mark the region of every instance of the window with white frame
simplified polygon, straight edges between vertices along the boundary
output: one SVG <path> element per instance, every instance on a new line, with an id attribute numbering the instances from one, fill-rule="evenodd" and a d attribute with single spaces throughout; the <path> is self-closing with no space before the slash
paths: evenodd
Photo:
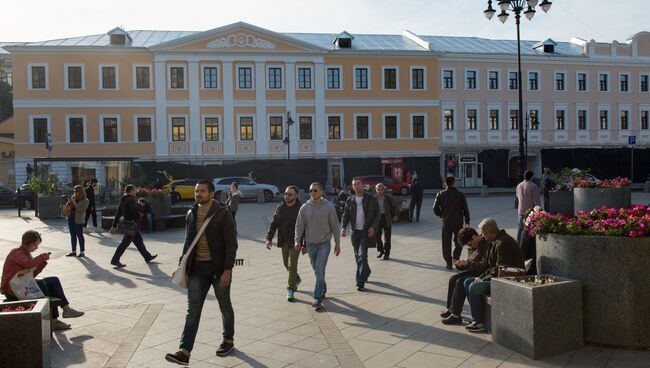
<path id="1" fill-rule="evenodd" d="M 118 83 L 117 66 L 109 65 L 100 65 L 101 75 L 101 89 L 118 89 Z"/>
<path id="2" fill-rule="evenodd" d="M 282 89 L 282 68 L 280 67 L 269 67 L 268 70 L 268 89 Z"/>
<path id="3" fill-rule="evenodd" d="M 29 84 L 30 89 L 47 89 L 48 87 L 47 78 L 48 80 L 47 69 L 47 65 L 31 65 L 30 68 L 30 86 Z"/>
<path id="4" fill-rule="evenodd" d="M 538 90 L 539 88 L 539 73 L 537 72 L 528 72 L 529 80 L 529 90 L 534 91 Z"/>
<path id="5" fill-rule="evenodd" d="M 169 66 L 170 80 L 170 89 L 185 89 L 185 82 L 184 84 L 185 77 L 185 66 Z"/>
<path id="6" fill-rule="evenodd" d="M 33 143 L 46 143 L 47 141 L 49 129 L 48 127 L 49 125 L 48 118 L 44 117 L 36 117 L 32 119 Z"/>
<path id="7" fill-rule="evenodd" d="M 509 90 L 516 90 L 518 87 L 518 73 L 516 72 L 510 71 L 508 74 L 509 86 Z"/>
<path id="8" fill-rule="evenodd" d="M 355 70 L 355 89 L 369 89 L 369 71 L 367 67 L 356 67 Z"/>
<path id="9" fill-rule="evenodd" d="M 477 110 L 475 109 L 468 109 L 467 111 L 466 109 L 467 117 L 467 130 L 477 130 Z"/>
<path id="10" fill-rule="evenodd" d="M 640 77 L 640 92 L 648 92 L 649 90 L 649 75 L 647 74 L 641 74 Z"/>
<path id="11" fill-rule="evenodd" d="M 393 115 L 388 115 L 384 116 L 384 138 L 387 139 L 396 139 L 398 136 L 397 130 L 398 130 L 397 116 Z"/>
<path id="12" fill-rule="evenodd" d="M 78 90 L 84 89 L 83 72 L 83 65 L 66 65 L 65 71 L 66 85 L 66 89 L 71 90 L 77 89 Z"/>
<path id="13" fill-rule="evenodd" d="M 205 117 L 204 122 L 204 136 L 206 142 L 210 142 L 219 141 L 219 117 Z"/>
<path id="14" fill-rule="evenodd" d="M 608 128 L 608 116 L 609 111 L 607 110 L 600 110 L 599 113 L 599 129 L 603 130 L 607 130 Z"/>
<path id="15" fill-rule="evenodd" d="M 203 89 L 218 89 L 218 66 L 203 66 Z"/>
<path id="16" fill-rule="evenodd" d="M 185 117 L 171 117 L 172 133 L 172 141 L 177 142 L 182 142 L 186 141 L 186 124 Z"/>
<path id="17" fill-rule="evenodd" d="M 566 111 L 561 109 L 559 109 L 555 111 L 556 125 L 556 130 L 565 130 L 565 119 Z"/>
<path id="18" fill-rule="evenodd" d="M 455 126 L 454 115 L 454 110 L 452 109 L 445 109 L 443 113 L 444 118 L 445 130 L 454 130 Z"/>
<path id="19" fill-rule="evenodd" d="M 84 117 L 68 117 L 68 125 L 69 143 L 84 143 Z"/>
<path id="20" fill-rule="evenodd" d="M 412 118 L 412 134 L 413 138 L 425 138 L 425 116 L 423 115 L 413 115 Z"/>
<path id="21" fill-rule="evenodd" d="M 310 140 L 313 138 L 312 129 L 312 117 L 310 116 L 300 116 L 299 119 L 299 139 L 302 140 Z"/>
<path id="22" fill-rule="evenodd" d="M 587 130 L 588 119 L 587 116 L 587 110 L 583 109 L 579 109 L 577 114 L 578 118 L 578 130 Z"/>
<path id="23" fill-rule="evenodd" d="M 243 141 L 249 141 L 254 139 L 253 136 L 253 118 L 251 117 L 240 117 L 240 140 Z"/>
<path id="24" fill-rule="evenodd" d="M 489 112 L 490 126 L 490 130 L 499 130 L 499 110 L 497 109 L 490 109 Z"/>
<path id="25" fill-rule="evenodd" d="M 466 73 L 466 89 L 470 90 L 474 90 L 477 89 L 477 71 L 475 70 L 468 70 L 464 73 Z"/>
<path id="26" fill-rule="evenodd" d="M 644 110 L 640 111 L 640 128 L 643 130 L 648 130 L 649 128 L 648 117 L 649 119 L 649 111 L 647 110 Z"/>
<path id="27" fill-rule="evenodd" d="M 151 67 L 143 65 L 141 66 L 135 66 L 135 89 L 151 89 Z"/>
<path id="28" fill-rule="evenodd" d="M 619 77 L 619 91 L 622 92 L 628 92 L 629 90 L 629 74 L 620 74 Z"/>
<path id="29" fill-rule="evenodd" d="M 629 128 L 629 111 L 625 110 L 621 110 L 620 113 L 620 130 L 628 130 Z"/>
<path id="30" fill-rule="evenodd" d="M 581 92 L 587 91 L 588 87 L 588 78 L 586 73 L 577 73 L 576 77 L 577 79 L 577 90 Z"/>
<path id="31" fill-rule="evenodd" d="M 152 142 L 152 117 L 137 117 L 137 134 L 138 142 Z"/>
<path id="32" fill-rule="evenodd" d="M 563 72 L 556 72 L 555 75 L 555 90 L 558 91 L 564 91 L 565 89 L 565 73 Z"/>
<path id="33" fill-rule="evenodd" d="M 340 116 L 328 116 L 328 139 L 341 139 L 341 120 Z"/>
<path id="34" fill-rule="evenodd" d="M 238 67 L 238 88 L 241 89 L 251 89 L 253 88 L 252 77 L 252 67 Z"/>
<path id="35" fill-rule="evenodd" d="M 383 79 L 384 89 L 387 90 L 394 90 L 398 89 L 398 73 L 397 68 L 391 67 L 387 67 L 383 69 Z"/>
<path id="36" fill-rule="evenodd" d="M 450 69 L 444 69 L 443 72 L 443 89 L 453 89 L 454 87 L 454 71 Z"/>
<path id="37" fill-rule="evenodd" d="M 535 109 L 531 109 L 533 110 L 529 110 L 529 117 L 528 115 L 529 121 L 529 129 L 532 130 L 539 130 L 539 111 Z"/>
<path id="38" fill-rule="evenodd" d="M 298 68 L 298 88 L 301 89 L 311 89 L 312 87 L 312 69 L 308 67 L 302 67 Z"/>
<path id="39" fill-rule="evenodd" d="M 356 116 L 356 125 L 355 129 L 356 133 L 356 139 L 369 139 L 369 117 L 367 116 Z"/>
<path id="40" fill-rule="evenodd" d="M 606 73 L 599 73 L 598 78 L 599 76 L 599 91 L 604 92 L 608 91 L 608 76 L 610 76 Z"/>
<path id="41" fill-rule="evenodd" d="M 423 68 L 412 68 L 411 71 L 411 89 L 416 90 L 421 90 L 425 89 L 425 69 Z"/>
<path id="42" fill-rule="evenodd" d="M 511 109 L 509 110 L 510 130 L 518 130 L 519 125 L 518 120 L 519 122 L 519 114 L 518 109 Z"/>
<path id="43" fill-rule="evenodd" d="M 499 72 L 495 70 L 492 70 L 488 71 L 488 88 L 491 90 L 498 90 L 499 88 Z"/>
<path id="44" fill-rule="evenodd" d="M 330 89 L 341 89 L 341 69 L 338 67 L 328 67 L 327 70 L 327 88 Z"/>
<path id="45" fill-rule="evenodd" d="M 118 142 L 119 139 L 118 134 L 118 121 L 117 117 L 103 117 L 102 121 L 103 137 L 103 142 Z"/>
<path id="46" fill-rule="evenodd" d="M 269 119 L 269 124 L 270 140 L 282 140 L 283 138 L 283 120 L 282 116 L 271 116 Z"/>

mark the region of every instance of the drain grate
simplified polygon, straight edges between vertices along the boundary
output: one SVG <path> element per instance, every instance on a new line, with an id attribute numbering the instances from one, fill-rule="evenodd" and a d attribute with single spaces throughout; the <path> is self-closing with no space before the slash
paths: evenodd
<path id="1" fill-rule="evenodd" d="M 238 258 L 234 260 L 236 261 L 235 262 L 234 265 L 237 266 L 245 266 L 245 260 L 242 258 Z"/>

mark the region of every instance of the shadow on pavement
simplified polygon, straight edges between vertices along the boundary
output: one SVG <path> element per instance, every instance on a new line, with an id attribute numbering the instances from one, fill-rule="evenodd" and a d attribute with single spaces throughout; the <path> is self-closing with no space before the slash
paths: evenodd
<path id="1" fill-rule="evenodd" d="M 80 262 L 88 271 L 87 278 L 96 281 L 102 281 L 106 282 L 110 284 L 116 283 L 124 287 L 129 288 L 135 288 L 136 284 L 131 280 L 127 278 L 116 275 L 108 271 L 101 267 L 94 261 L 87 256 L 82 258 L 77 258 Z"/>

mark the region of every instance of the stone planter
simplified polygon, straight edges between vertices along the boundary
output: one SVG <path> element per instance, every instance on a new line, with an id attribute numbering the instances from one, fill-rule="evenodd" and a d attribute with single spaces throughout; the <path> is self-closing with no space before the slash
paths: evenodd
<path id="1" fill-rule="evenodd" d="M 0 303 L 0 307 L 7 306 L 25 306 L 32 302 L 37 303 L 31 311 L 17 312 L 6 312 L 0 313 L 0 358 L 1 366 L 6 367 L 50 367 L 51 316 L 49 300 L 45 299 Z"/>
<path id="2" fill-rule="evenodd" d="M 650 294 L 647 290 L 650 283 L 650 238 L 638 238 L 595 236 L 577 236 L 549 234 L 543 238 L 537 237 L 537 264 L 539 273 L 556 275 L 581 281 L 583 286 L 584 340 L 587 342 L 625 347 L 642 348 L 650 348 Z"/>
<path id="3" fill-rule="evenodd" d="M 65 204 L 65 199 L 61 197 L 44 197 L 38 196 L 37 201 L 38 218 L 43 219 L 56 219 L 60 218 L 60 205 Z"/>
<path id="4" fill-rule="evenodd" d="M 521 276 L 519 277 L 495 278 L 491 280 L 492 320 L 491 332 L 493 341 L 501 345 L 532 359 L 538 359 L 578 349 L 583 346 L 583 327 L 581 285 L 580 281 L 566 279 L 554 276 L 556 283 L 533 286 L 523 284 L 517 281 L 524 279 L 532 279 L 534 276 Z"/>
<path id="5" fill-rule="evenodd" d="M 567 215 L 574 215 L 574 196 L 573 192 L 569 191 L 561 191 L 559 192 L 549 192 L 549 207 L 550 212 L 555 213 L 559 213 Z"/>
<path id="6" fill-rule="evenodd" d="M 590 211 L 594 209 L 597 209 L 604 205 L 609 208 L 627 208 L 631 207 L 631 187 L 625 187 L 621 188 L 573 188 L 574 204 L 574 210 L 577 214 L 578 211 Z"/>
<path id="7" fill-rule="evenodd" d="M 171 195 L 167 195 L 161 198 L 147 197 L 143 197 L 150 203 L 154 219 L 155 218 L 160 218 L 169 216 L 171 213 Z"/>

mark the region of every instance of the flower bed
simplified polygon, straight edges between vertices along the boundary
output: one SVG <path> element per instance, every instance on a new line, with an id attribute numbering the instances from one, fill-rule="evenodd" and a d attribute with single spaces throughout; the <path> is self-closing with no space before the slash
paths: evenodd
<path id="1" fill-rule="evenodd" d="M 36 304 L 36 302 L 29 302 L 31 303 L 17 304 L 0 305 L 0 313 L 19 312 L 21 312 L 32 311 L 34 307 Z"/>
<path id="2" fill-rule="evenodd" d="M 163 198 L 170 193 L 169 189 L 160 189 L 142 188 L 138 188 L 137 187 L 135 196 L 138 197 L 162 198 Z"/>
<path id="3" fill-rule="evenodd" d="M 595 180 L 588 178 L 575 178 L 572 180 L 571 187 L 574 188 L 619 188 L 628 187 L 631 185 L 631 181 L 625 177 L 617 177 L 613 179 Z"/>

